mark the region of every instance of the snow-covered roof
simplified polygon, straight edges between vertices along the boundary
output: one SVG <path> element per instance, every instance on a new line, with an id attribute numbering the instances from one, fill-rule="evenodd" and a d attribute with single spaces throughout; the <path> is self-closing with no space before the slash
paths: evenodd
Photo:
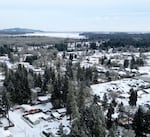
<path id="1" fill-rule="evenodd" d="M 35 121 L 40 121 L 42 119 L 40 118 L 46 119 L 50 118 L 50 116 L 45 114 L 42 112 L 38 113 L 36 113 L 27 115 L 24 117 L 26 117 L 33 123 L 37 122 Z"/>
<path id="2" fill-rule="evenodd" d="M 36 115 L 31 114 L 36 117 L 35 118 L 33 117 L 29 117 L 34 119 L 32 120 L 36 120 L 38 121 L 35 121 L 34 125 L 30 125 L 32 124 L 28 122 L 22 118 L 22 113 L 23 115 L 22 111 L 15 110 L 13 111 L 9 111 L 9 115 L 10 119 L 14 124 L 15 125 L 12 129 L 11 127 L 10 130 L 14 137 L 24 137 L 26 132 L 26 136 L 31 137 L 41 137 L 42 133 L 43 130 L 44 132 L 44 129 L 50 128 L 52 133 L 56 136 L 56 134 L 59 128 L 60 123 L 64 123 L 63 124 L 66 128 L 70 126 L 70 121 L 69 121 L 67 116 L 61 117 L 63 118 L 59 120 L 53 119 L 50 120 L 52 121 L 44 120 L 39 120 L 37 118 L 42 116 L 43 117 L 46 119 L 47 117 L 47 115 L 51 118 L 51 116 L 49 114 L 44 115 L 46 113 L 41 114 L 42 112 L 38 114 L 39 113 L 35 113 Z M 47 108 L 47 104 L 50 104 L 46 102 L 46 106 L 42 104 L 41 107 L 43 106 L 43 110 L 45 108 Z M 36 105 L 38 109 L 38 107 L 40 105 Z"/>
<path id="3" fill-rule="evenodd" d="M 118 71 L 118 74 L 122 76 L 127 74 L 125 73 L 127 72 L 122 71 Z"/>
<path id="4" fill-rule="evenodd" d="M 0 61 L 9 61 L 9 60 L 8 56 L 0 56 Z"/>
<path id="5" fill-rule="evenodd" d="M 66 108 L 60 108 L 62 109 L 57 109 L 57 111 L 59 114 L 64 113 L 66 113 Z"/>
<path id="6" fill-rule="evenodd" d="M 57 112 L 52 112 L 52 115 L 56 118 L 58 118 L 62 115 Z"/>
<path id="7" fill-rule="evenodd" d="M 51 110 L 52 106 L 53 107 L 51 103 L 49 101 L 48 103 L 35 105 L 34 108 L 39 109 L 45 112 Z"/>
<path id="8" fill-rule="evenodd" d="M 36 88 L 32 88 L 31 90 L 33 93 L 37 93 L 41 92 L 41 88 L 37 87 Z"/>
<path id="9" fill-rule="evenodd" d="M 35 110 L 35 108 L 29 105 L 25 104 L 21 105 L 21 106 L 24 110 L 25 111 Z"/>
<path id="10" fill-rule="evenodd" d="M 45 101 L 49 100 L 50 97 L 48 96 L 39 96 L 38 99 L 40 101 Z"/>

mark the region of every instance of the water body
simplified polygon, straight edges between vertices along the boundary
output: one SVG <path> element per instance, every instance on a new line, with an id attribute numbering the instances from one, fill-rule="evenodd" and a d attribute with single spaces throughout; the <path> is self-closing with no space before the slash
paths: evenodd
<path id="1" fill-rule="evenodd" d="M 68 32 L 64 33 L 66 32 L 55 32 L 51 33 L 33 33 L 23 34 L 26 36 L 46 36 L 50 37 L 63 38 L 71 38 L 80 39 L 84 39 L 85 37 L 80 35 L 80 33 L 74 32 L 75 33 Z"/>

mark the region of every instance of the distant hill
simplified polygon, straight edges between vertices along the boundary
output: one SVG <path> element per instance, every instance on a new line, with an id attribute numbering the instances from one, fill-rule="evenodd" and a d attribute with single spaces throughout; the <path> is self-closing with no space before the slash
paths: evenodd
<path id="1" fill-rule="evenodd" d="M 0 30 L 0 34 L 4 34 L 13 35 L 22 34 L 31 33 L 40 32 L 44 32 L 40 30 L 27 29 L 25 28 L 10 28 L 8 29 L 4 29 Z"/>

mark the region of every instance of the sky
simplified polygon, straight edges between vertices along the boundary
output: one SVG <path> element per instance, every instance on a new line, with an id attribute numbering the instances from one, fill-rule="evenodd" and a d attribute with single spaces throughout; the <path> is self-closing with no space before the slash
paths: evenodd
<path id="1" fill-rule="evenodd" d="M 49 31 L 132 31 L 130 32 L 137 31 L 150 31 L 150 0 L 0 0 L 0 29 L 19 27 L 24 28 L 28 28 L 44 30 Z"/>

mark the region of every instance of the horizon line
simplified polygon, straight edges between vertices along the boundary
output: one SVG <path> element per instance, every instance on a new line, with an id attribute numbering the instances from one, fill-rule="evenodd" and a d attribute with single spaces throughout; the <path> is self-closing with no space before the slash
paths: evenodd
<path id="1" fill-rule="evenodd" d="M 66 30 L 68 31 L 64 30 L 59 30 L 61 31 L 57 30 L 44 30 L 37 28 L 39 29 L 33 28 L 19 27 L 11 27 L 9 28 L 4 28 L 0 29 L 0 31 L 12 29 L 26 29 L 30 30 L 39 31 L 40 33 L 40 31 L 44 33 L 70 33 L 68 32 L 76 33 L 80 33 L 78 32 L 83 33 L 150 33 L 150 29 L 149 31 L 136 30 L 132 31 L 131 29 L 131 31 L 119 30 L 113 30 L 107 31 L 109 30 L 104 31 L 103 29 L 103 31 L 99 30 L 98 31 L 92 30 Z"/>

